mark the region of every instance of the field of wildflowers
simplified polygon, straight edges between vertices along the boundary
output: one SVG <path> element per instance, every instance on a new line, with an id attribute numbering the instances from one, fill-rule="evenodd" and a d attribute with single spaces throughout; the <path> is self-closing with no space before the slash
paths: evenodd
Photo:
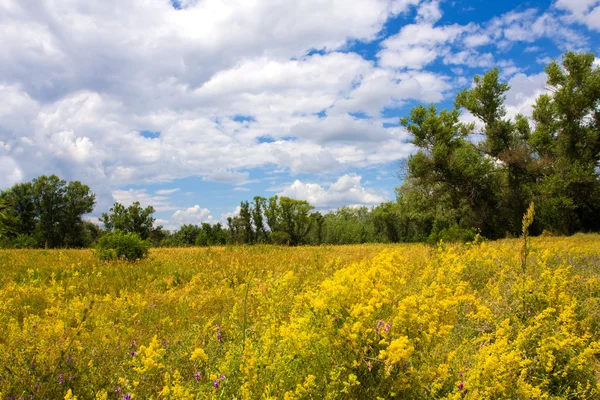
<path id="1" fill-rule="evenodd" d="M 89 250 L 0 250 L 0 398 L 71 399 L 351 399 L 600 399 L 600 235 L 578 235 L 568 238 L 533 238 L 525 266 L 521 261 L 521 240 L 512 240 L 432 247 L 423 245 L 374 245 L 288 248 L 267 246 L 218 248 L 152 249 L 148 259 L 135 263 L 99 262 Z"/>

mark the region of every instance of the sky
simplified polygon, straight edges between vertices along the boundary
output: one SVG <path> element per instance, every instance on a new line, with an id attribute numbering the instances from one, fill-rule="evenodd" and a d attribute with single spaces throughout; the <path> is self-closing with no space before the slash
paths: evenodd
<path id="1" fill-rule="evenodd" d="M 590 51 L 600 56 L 600 0 L 513 1 L 457 0 L 0 0 L 0 190 L 45 174 L 56 174 L 67 181 L 78 180 L 90 186 L 97 197 L 96 210 L 85 218 L 95 220 L 116 201 L 126 204 L 136 201 L 155 207 L 157 222 L 172 230 L 184 224 L 222 221 L 236 213 L 240 201 L 276 194 L 306 200 L 325 212 L 346 205 L 372 206 L 395 198 L 394 189 L 400 185 L 399 162 L 415 151 L 410 136 L 398 121 L 418 104 L 434 104 L 440 108 L 452 107 L 457 92 L 472 85 L 472 77 L 496 67 L 511 87 L 505 103 L 509 117 L 521 113 L 529 117 L 536 97 L 546 91 L 544 65 L 568 51 Z M 460 118 L 469 122 L 473 118 L 465 111 Z"/>

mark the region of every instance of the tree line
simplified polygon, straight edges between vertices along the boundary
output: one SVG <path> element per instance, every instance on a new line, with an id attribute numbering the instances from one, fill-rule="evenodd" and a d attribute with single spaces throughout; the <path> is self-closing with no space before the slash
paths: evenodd
<path id="1" fill-rule="evenodd" d="M 417 106 L 400 122 L 412 135 L 412 142 L 418 150 L 402 164 L 403 183 L 396 191 L 397 199 L 374 207 L 345 207 L 323 214 L 306 201 L 274 196 L 268 199 L 260 196 L 241 202 L 239 215 L 227 218 L 227 224 L 184 225 L 174 233 L 155 225 L 153 206 L 144 208 L 137 202 L 127 206 L 117 203 L 100 218 L 103 228 L 81 217 L 94 209 L 95 197 L 88 186 L 76 181 L 68 183 L 54 175 L 38 177 L 31 182 L 20 183 L 0 193 L 0 247 L 87 247 L 93 245 L 105 232 L 118 231 L 133 233 L 157 246 L 173 246 L 271 243 L 293 245 L 455 241 L 471 240 L 476 234 L 492 239 L 519 235 L 522 216 L 531 202 L 536 204 L 536 220 L 531 228 L 533 233 L 572 234 L 576 232 L 600 232 L 600 68 L 594 65 L 595 55 L 568 52 L 563 56 L 562 63 L 552 62 L 546 67 L 548 92 L 536 98 L 531 119 L 518 115 L 509 119 L 504 105 L 509 85 L 500 80 L 499 70 L 494 69 L 482 76 L 475 76 L 472 88 L 459 92 L 452 109 L 438 111 L 435 106 Z M 464 123 L 459 119 L 463 110 L 470 112 L 478 123 Z"/>

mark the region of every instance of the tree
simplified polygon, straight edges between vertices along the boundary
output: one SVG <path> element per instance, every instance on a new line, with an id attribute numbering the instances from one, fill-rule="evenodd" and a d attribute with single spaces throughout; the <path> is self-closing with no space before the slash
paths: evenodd
<path id="1" fill-rule="evenodd" d="M 268 238 L 267 232 L 265 228 L 264 223 L 263 213 L 266 207 L 266 201 L 267 201 L 264 197 L 256 196 L 254 198 L 254 206 L 252 209 L 252 219 L 255 229 L 256 235 L 256 239 L 259 240 L 262 235 L 262 241 L 267 242 Z"/>
<path id="2" fill-rule="evenodd" d="M 580 230 L 587 231 L 598 231 L 600 227 L 600 183 L 598 172 L 600 165 L 600 67 L 594 67 L 595 56 L 591 53 L 579 54 L 568 52 L 563 56 L 562 65 L 555 61 L 551 62 L 546 68 L 550 93 L 539 97 L 534 106 L 533 119 L 536 124 L 529 141 L 536 156 L 542 162 L 541 174 L 543 178 L 535 187 L 536 212 L 542 225 L 552 230 L 563 233 L 572 233 Z"/>
<path id="3" fill-rule="evenodd" d="M 377 234 L 382 236 L 383 241 L 395 243 L 400 241 L 400 217 L 398 211 L 398 204 L 393 202 L 386 202 L 376 207 L 372 211 L 372 218 L 375 230 Z"/>
<path id="4" fill-rule="evenodd" d="M 510 88 L 508 84 L 499 80 L 499 69 L 494 69 L 482 76 L 474 76 L 474 88 L 461 91 L 457 96 L 454 106 L 464 108 L 484 123 L 484 129 L 480 133 L 484 138 L 478 145 L 479 150 L 500 165 L 496 170 L 504 175 L 507 193 L 503 196 L 506 203 L 502 205 L 502 210 L 506 217 L 507 221 L 502 221 L 502 225 L 507 225 L 507 231 L 514 235 L 518 235 L 521 227 L 521 217 L 526 210 L 531 200 L 531 186 L 536 180 L 536 164 L 527 143 L 530 135 L 530 128 L 527 119 L 521 115 L 517 115 L 514 122 L 506 118 L 506 110 L 504 106 L 505 94 Z"/>
<path id="5" fill-rule="evenodd" d="M 174 235 L 177 239 L 178 243 L 186 245 L 192 245 L 196 243 L 196 239 L 200 233 L 203 229 L 197 225 L 187 224 L 183 224 L 180 228 Z"/>
<path id="6" fill-rule="evenodd" d="M 91 212 L 95 203 L 95 195 L 91 192 L 89 187 L 77 181 L 67 183 L 55 175 L 38 177 L 31 182 L 18 184 L 0 194 L 0 198 L 7 204 L 6 215 L 10 217 L 10 233 L 15 238 L 20 236 L 23 241 L 25 237 L 29 237 L 28 242 L 36 242 L 39 246 L 56 247 L 86 247 L 86 242 L 82 215 Z"/>
<path id="7" fill-rule="evenodd" d="M 154 229 L 154 220 L 153 215 L 155 210 L 151 205 L 143 209 L 138 201 L 127 207 L 116 201 L 110 211 L 110 213 L 103 213 L 100 220 L 108 231 L 117 230 L 129 233 L 137 233 L 142 240 L 147 240 Z"/>
<path id="8" fill-rule="evenodd" d="M 9 203 L 4 199 L 0 197 L 0 244 L 7 239 L 8 235 L 12 230 L 11 226 L 13 225 L 12 217 L 9 213 L 11 207 Z"/>
<path id="9" fill-rule="evenodd" d="M 455 225 L 464 228 L 477 228 L 487 237 L 495 237 L 499 236 L 496 210 L 500 204 L 497 189 L 501 184 L 499 177 L 495 172 L 493 161 L 479 152 L 475 146 L 466 138 L 473 129 L 473 124 L 466 125 L 459 122 L 460 113 L 457 109 L 440 111 L 439 115 L 433 105 L 428 108 L 417 106 L 411 111 L 410 116 L 402 119 L 401 123 L 413 136 L 413 142 L 420 150 L 408 158 L 409 178 L 413 185 L 423 188 L 433 198 L 437 200 L 436 208 L 440 211 L 434 217 L 432 232 L 436 233 Z"/>
<path id="10" fill-rule="evenodd" d="M 244 243 L 252 244 L 254 240 L 254 232 L 252 224 L 252 217 L 253 211 L 250 207 L 249 201 L 242 201 L 240 205 L 240 213 L 239 217 L 241 222 L 244 233 Z"/>
<path id="11" fill-rule="evenodd" d="M 68 184 L 55 175 L 41 176 L 33 180 L 32 190 L 36 215 L 36 229 L 41 243 L 50 248 L 65 246 L 83 246 L 83 222 L 81 216 L 92 211 L 95 203 L 95 195 L 91 193 L 89 187 L 77 181 L 73 181 Z"/>
<path id="12" fill-rule="evenodd" d="M 31 182 L 16 184 L 11 188 L 1 193 L 0 198 L 4 203 L 6 208 L 5 213 L 8 219 L 7 223 L 13 236 L 20 235 L 32 235 L 36 226 L 36 215 L 35 204 L 32 190 L 33 186 Z"/>
<path id="13" fill-rule="evenodd" d="M 305 200 L 297 200 L 286 197 L 273 196 L 269 201 L 266 211 L 267 220 L 271 231 L 281 237 L 282 232 L 287 237 L 289 244 L 294 246 L 304 243 L 305 239 L 311 228 L 313 220 L 310 216 L 311 211 L 315 208 Z"/>

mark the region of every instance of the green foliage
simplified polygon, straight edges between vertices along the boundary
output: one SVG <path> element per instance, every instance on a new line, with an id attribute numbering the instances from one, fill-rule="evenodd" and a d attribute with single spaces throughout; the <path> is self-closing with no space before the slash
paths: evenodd
<path id="1" fill-rule="evenodd" d="M 127 233 L 116 229 L 114 232 L 107 233 L 99 239 L 96 249 L 98 258 L 104 261 L 118 259 L 133 261 L 146 258 L 149 250 L 149 245 L 148 241 L 144 240 L 136 233 Z"/>
<path id="2" fill-rule="evenodd" d="M 17 249 L 31 249 L 37 247 L 38 242 L 33 236 L 22 234 L 20 234 L 14 238 L 10 242 L 10 247 Z"/>
<path id="3" fill-rule="evenodd" d="M 540 174 L 543 178 L 536 187 L 535 198 L 540 221 L 545 229 L 570 234 L 579 231 L 598 231 L 600 226 L 600 182 L 598 174 L 600 163 L 600 68 L 593 66 L 595 56 L 591 54 L 579 54 L 568 52 L 563 57 L 562 67 L 555 60 L 547 66 L 548 84 L 551 89 L 551 95 L 541 95 L 534 106 L 533 118 L 536 123 L 536 129 L 532 132 L 530 142 L 538 158 L 543 161 L 540 166 Z"/>
<path id="4" fill-rule="evenodd" d="M 437 112 L 435 107 L 416 106 L 401 122 L 414 137 L 412 142 L 420 150 L 408 159 L 406 179 L 398 192 L 398 210 L 394 213 L 401 230 L 397 236 L 399 240 L 423 239 L 438 240 L 444 235 L 462 241 L 476 231 L 489 238 L 520 235 L 522 217 L 531 201 L 536 201 L 538 217 L 531 227 L 533 234 L 546 230 L 566 234 L 582 231 L 600 231 L 600 110 L 600 68 L 593 66 L 594 54 L 565 53 L 562 64 L 553 61 L 546 69 L 550 93 L 539 97 L 534 107 L 533 118 L 536 128 L 532 130 L 528 119 L 518 114 L 514 119 L 507 118 L 504 103 L 509 86 L 499 80 L 499 70 L 495 69 L 482 76 L 474 76 L 474 86 L 457 94 L 454 110 Z M 474 124 L 459 123 L 459 108 L 466 109 L 482 122 L 483 128 L 477 131 Z M 386 212 L 378 211 L 378 231 L 384 226 Z M 478 134 L 482 140 L 470 138 Z"/>
<path id="5" fill-rule="evenodd" d="M 128 207 L 116 202 L 110 210 L 110 213 L 103 213 L 100 220 L 104 225 L 107 230 L 119 230 L 130 233 L 136 233 L 144 240 L 149 238 L 154 229 L 154 220 L 153 215 L 155 210 L 151 205 L 143 209 L 138 201 L 136 201 Z"/>
<path id="6" fill-rule="evenodd" d="M 429 238 L 429 243 L 435 244 L 441 241 L 445 243 L 463 242 L 463 243 L 475 241 L 474 240 L 477 234 L 474 228 L 462 228 L 455 224 L 438 232 L 432 232 Z"/>
<path id="7" fill-rule="evenodd" d="M 20 235 L 25 235 L 35 239 L 37 246 L 53 247 L 85 247 L 83 214 L 91 212 L 95 203 L 95 197 L 88 186 L 76 181 L 68 183 L 55 175 L 41 176 L 30 182 L 18 184 L 0 194 L 0 199 L 6 203 L 4 214 L 8 231 L 8 237 L 13 239 Z"/>

